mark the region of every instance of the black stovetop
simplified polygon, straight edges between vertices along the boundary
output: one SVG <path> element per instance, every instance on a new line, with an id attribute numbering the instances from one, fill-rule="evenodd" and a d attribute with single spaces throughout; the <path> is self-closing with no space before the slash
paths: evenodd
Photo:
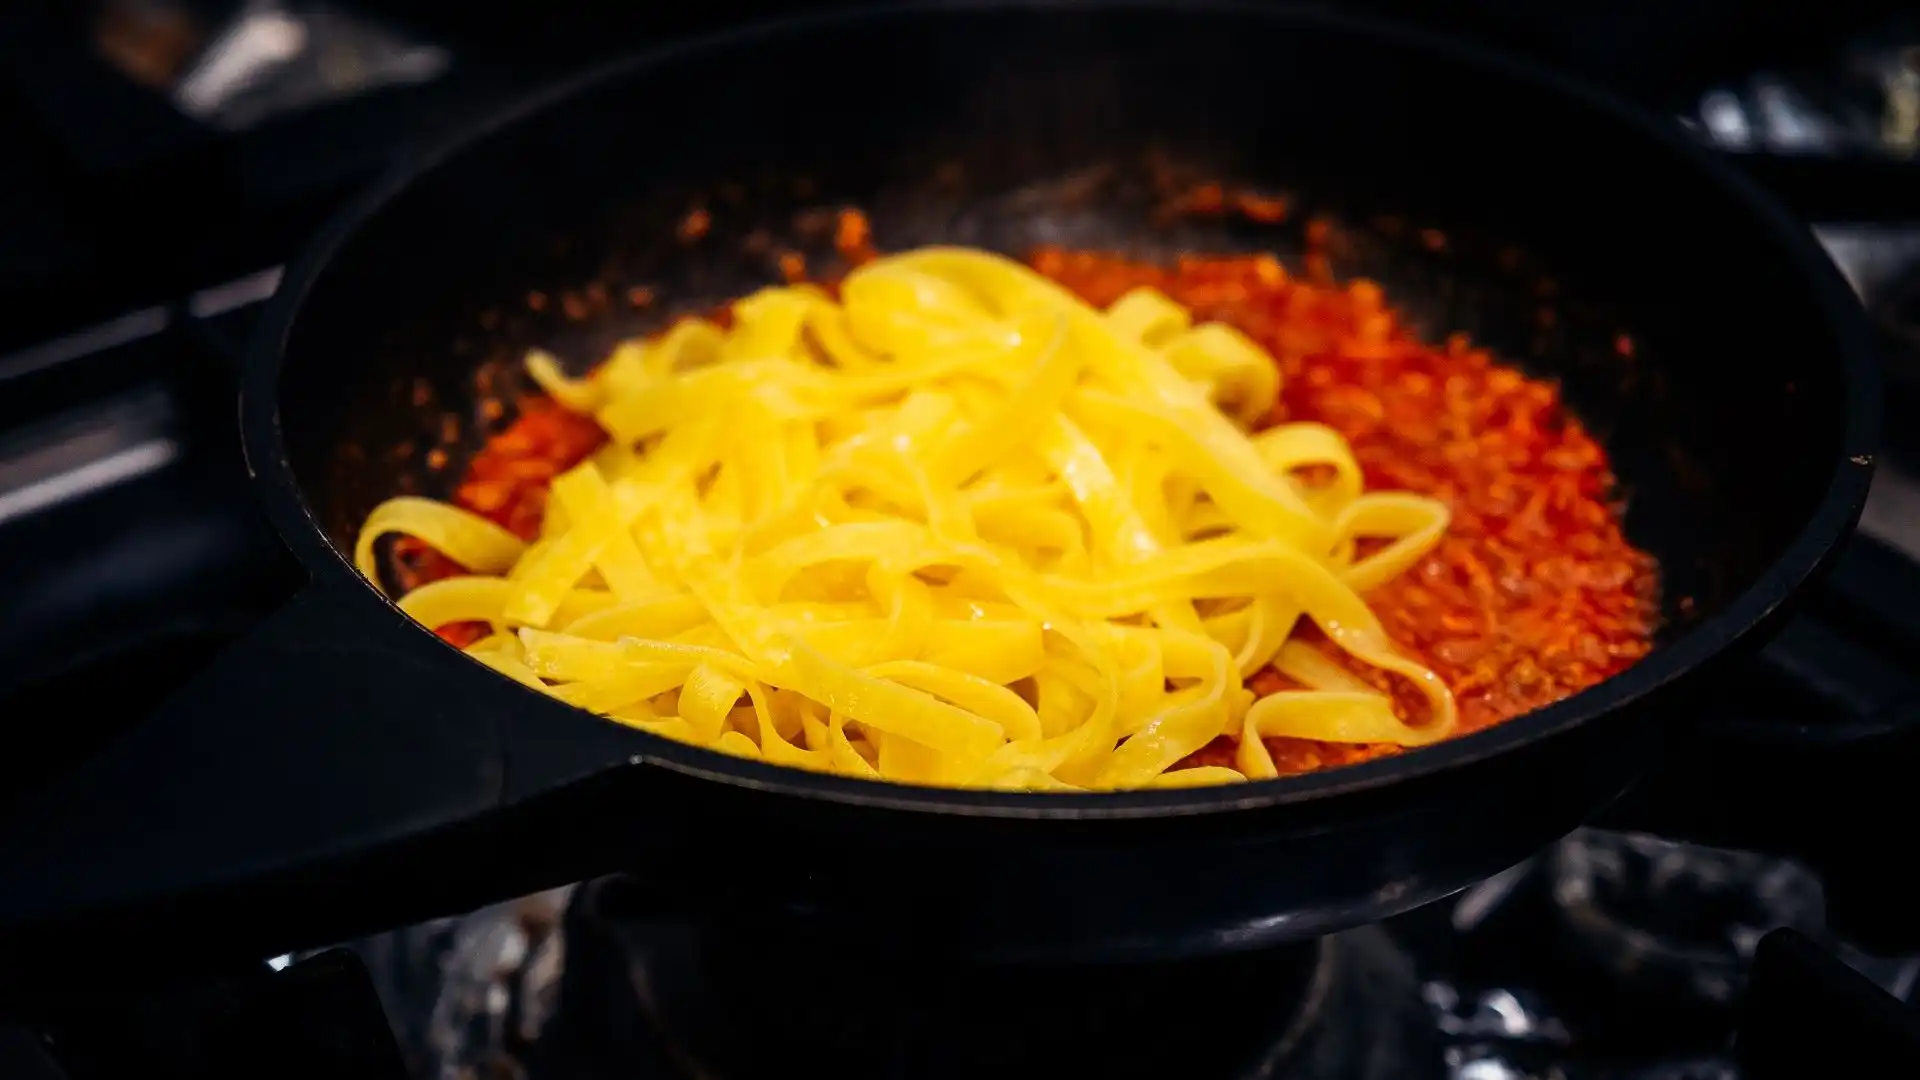
<path id="1" fill-rule="evenodd" d="M 1734 1032 L 1748 1076 L 1842 1076 L 1879 1054 L 1873 1075 L 1920 1075 L 1913 1011 L 1920 957 L 1870 955 L 1830 929 L 1822 880 L 1793 861 L 1590 829 L 1447 902 L 1303 947 L 1174 966 L 1014 971 L 937 968 L 863 942 L 829 957 L 768 927 L 653 926 L 621 915 L 621 879 L 597 881 L 387 933 L 318 954 L 209 968 L 107 963 L 55 988 L 0 979 L 0 1076 L 304 1076 L 745 1077 L 831 1071 L 843 1077 L 1108 1076 L 1675 1080 L 1736 1075 Z M 233 427 L 232 373 L 251 320 L 299 240 L 371 167 L 567 66 L 552 53 L 467 58 L 457 47 L 445 76 L 214 139 L 185 159 L 92 136 L 28 135 L 38 107 L 0 91 L 0 127 L 21 182 L 0 211 L 0 235 L 34 239 L 1 266 L 0 374 L 0 722 L 12 737 L 0 761 L 0 809 L 10 795 L 134 724 L 166 692 L 293 593 L 301 578 L 252 505 Z M 1731 717 L 1820 725 L 1857 720 L 1920 703 L 1920 459 L 1897 443 L 1883 460 L 1865 526 L 1821 595 L 1730 688 L 1717 707 Z M 1824 115 L 1829 140 L 1855 140 L 1840 157 L 1756 161 L 1817 229 L 1880 321 L 1895 381 L 1889 411 L 1909 409 L 1920 340 L 1920 185 L 1899 159 L 1864 156 L 1858 100 L 1834 93 L 1782 113 L 1780 86 L 1806 91 L 1806 76 L 1762 73 L 1667 101 L 1712 139 L 1742 130 L 1763 149 Z M 245 189 L 207 188 L 174 207 L 145 201 L 143 222 L 99 208 L 132 186 L 211 174 L 252 177 Z M 1896 896 L 1906 867 L 1896 839 L 1872 870 Z M 0 39 L 24 25 L 15 7 L 0 17 Z"/>

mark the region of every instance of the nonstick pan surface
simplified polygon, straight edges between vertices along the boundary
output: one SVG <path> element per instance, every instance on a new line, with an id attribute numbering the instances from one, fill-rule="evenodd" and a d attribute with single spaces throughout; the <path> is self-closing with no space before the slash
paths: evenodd
<path id="1" fill-rule="evenodd" d="M 395 176 L 334 225 L 288 278 L 256 340 L 243 391 L 243 437 L 269 513 L 314 577 L 310 589 L 120 746 L 47 790 L 0 832 L 0 864 L 33 867 L 0 905 L 0 926 L 41 926 L 87 912 L 159 910 L 234 927 L 274 912 L 276 945 L 625 866 L 641 869 L 665 914 L 786 918 L 893 933 L 997 958 L 1187 954 L 1295 939 L 1401 911 L 1506 867 L 1596 813 L 1654 760 L 1729 658 L 1758 643 L 1858 516 L 1870 470 L 1878 391 L 1852 299 L 1803 229 L 1721 162 L 1598 94 L 1480 51 L 1330 15 L 1188 4 L 912 8 L 796 20 L 643 56 L 550 93 Z M 1332 222 L 1336 273 L 1370 275 L 1432 335 L 1463 330 L 1525 368 L 1560 380 L 1575 410 L 1605 439 L 1624 484 L 1630 535 L 1662 560 L 1667 624 L 1657 651 L 1627 673 L 1546 709 L 1438 746 L 1349 768 L 1229 788 L 1060 796 L 920 789 L 772 768 L 618 728 L 509 683 L 414 626 L 355 574 L 342 554 L 367 509 L 396 492 L 446 493 L 461 461 L 431 467 L 432 446 L 470 452 L 485 435 L 483 397 L 509 395 L 519 354 L 535 343 L 584 365 L 614 340 L 771 282 L 779 249 L 826 253 L 832 208 L 863 207 L 883 248 L 939 241 L 1021 252 L 1040 242 L 1153 255 L 1232 249 L 1298 254 L 1302 221 Z M 1289 195 L 1298 213 L 1274 226 L 1163 214 L 1167 191 L 1206 178 Z M 103 827 L 140 807 L 140 841 Z M 713 224 L 695 243 L 677 226 L 698 208 Z M 106 851 L 86 866 L 48 857 L 54 849 Z M 658 298 L 642 312 L 620 302 L 636 286 Z M 299 899 L 324 882 L 327 911 Z"/>

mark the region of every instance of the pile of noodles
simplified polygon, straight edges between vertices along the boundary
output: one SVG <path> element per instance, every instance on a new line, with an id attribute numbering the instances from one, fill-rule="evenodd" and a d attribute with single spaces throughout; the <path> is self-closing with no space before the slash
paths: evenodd
<path id="1" fill-rule="evenodd" d="M 530 372 L 565 408 L 592 415 L 611 437 L 604 450 L 554 480 L 541 537 L 530 544 L 464 509 L 415 497 L 387 501 L 365 523 L 355 561 L 373 577 L 376 540 L 389 533 L 416 537 L 472 572 L 411 590 L 399 606 L 427 627 L 482 620 L 495 631 L 466 650 L 479 661 L 559 700 L 658 735 L 780 764 L 907 783 L 1047 790 L 1197 785 L 1275 776 L 1262 736 L 1417 746 L 1443 738 L 1455 727 L 1454 699 L 1438 677 L 1397 650 L 1361 596 L 1430 551 L 1447 525 L 1445 506 L 1414 494 L 1368 492 L 1344 439 L 1323 424 L 1284 424 L 1248 433 L 1277 399 L 1277 366 L 1257 345 L 1224 324 L 1199 324 L 1160 292 L 1140 288 L 1101 311 L 1020 264 L 982 251 L 932 247 L 880 259 L 853 271 L 834 298 L 810 285 L 766 289 L 735 303 L 731 328 L 685 319 L 656 340 L 627 342 L 587 380 L 567 380 L 545 354 L 529 357 Z M 1353 661 L 1405 681 L 1407 709 L 1293 633 L 1304 618 Z M 1238 740 L 1234 767 L 1174 767 L 1223 734 Z M 1298 687 L 1256 699 L 1243 680 L 1270 664 Z"/>

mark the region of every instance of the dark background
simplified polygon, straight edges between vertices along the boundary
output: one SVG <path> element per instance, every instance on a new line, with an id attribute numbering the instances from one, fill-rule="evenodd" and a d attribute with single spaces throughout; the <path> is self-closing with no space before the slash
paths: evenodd
<path id="1" fill-rule="evenodd" d="M 184 116 L 161 95 L 101 60 L 102 11 L 155 8 L 153 1 L 14 0 L 0 7 L 0 248 L 0 353 L 152 300 L 182 276 L 214 283 L 276 261 L 348 192 L 405 149 L 529 88 L 667 36 L 828 5 L 745 0 L 676 5 L 547 0 L 539 4 L 421 0 L 356 5 L 399 28 L 447 47 L 455 60 L 447 75 L 427 84 L 377 91 L 316 109 L 281 115 L 237 134 L 220 133 Z M 1417 0 L 1370 0 L 1339 7 L 1380 13 L 1483 39 L 1586 73 L 1660 109 L 1682 104 L 1709 80 L 1764 64 L 1783 65 L 1818 55 L 1877 15 L 1900 7 L 1891 0 L 1830 0 L 1815 5 L 1704 0 L 1570 5 L 1512 0 L 1428 3 Z M 174 3 L 195 10 L 203 35 L 238 7 L 237 3 Z"/>

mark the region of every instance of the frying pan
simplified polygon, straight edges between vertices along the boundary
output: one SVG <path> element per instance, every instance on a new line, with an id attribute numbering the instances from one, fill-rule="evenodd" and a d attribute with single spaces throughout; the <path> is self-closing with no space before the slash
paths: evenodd
<path id="1" fill-rule="evenodd" d="M 0 922 L 16 950 L 130 913 L 265 949 L 312 943 L 610 869 L 637 870 L 662 917 L 788 919 L 806 928 L 996 959 L 1162 957 L 1284 942 L 1399 913 L 1507 867 L 1602 810 L 1684 731 L 1730 659 L 1758 644 L 1848 534 L 1868 486 L 1879 390 L 1854 300 L 1804 230 L 1728 166 L 1602 95 L 1515 62 L 1413 32 L 1329 14 L 1173 2 L 920 7 L 834 15 L 751 28 L 637 57 L 543 95 L 394 175 L 335 222 L 289 274 L 254 338 L 241 398 L 242 438 L 268 514 L 313 577 L 311 586 L 120 743 L 42 790 L 0 826 Z M 933 790 L 791 771 L 654 738 L 583 714 L 493 674 L 402 617 L 342 556 L 366 510 L 396 491 L 445 492 L 460 464 L 434 471 L 424 450 L 447 436 L 465 453 L 481 438 L 477 383 L 499 384 L 530 343 L 583 363 L 616 339 L 773 281 L 773 250 L 822 251 L 820 207 L 865 206 L 883 247 L 942 240 L 1019 252 L 1040 241 L 1141 253 L 1260 249 L 1296 255 L 1306 217 L 1333 221 L 1336 272 L 1373 275 L 1427 333 L 1466 331 L 1523 367 L 1560 380 L 1574 409 L 1606 440 L 1623 482 L 1629 533 L 1663 562 L 1666 624 L 1656 651 L 1620 677 L 1488 731 L 1348 769 L 1212 789 L 1069 795 Z M 1300 213 L 1280 225 L 1166 219 L 1158 195 L 1185 176 L 1291 192 Z M 674 227 L 695 206 L 711 211 L 713 230 L 689 244 Z M 618 302 L 636 284 L 661 297 L 644 312 Z"/>

